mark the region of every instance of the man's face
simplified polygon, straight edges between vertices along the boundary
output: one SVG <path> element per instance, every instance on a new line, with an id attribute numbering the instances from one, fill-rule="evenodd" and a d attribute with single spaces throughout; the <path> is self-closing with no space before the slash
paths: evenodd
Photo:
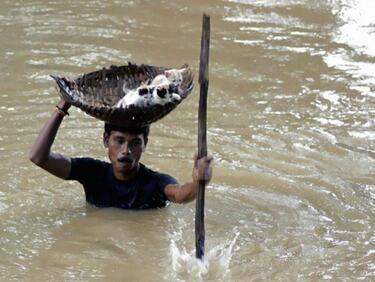
<path id="1" fill-rule="evenodd" d="M 135 171 L 138 167 L 141 156 L 146 147 L 146 143 L 144 139 L 143 134 L 136 135 L 112 130 L 109 136 L 105 131 L 103 138 L 104 145 L 108 150 L 108 155 L 112 163 L 114 171 L 116 176 L 121 175 L 125 176 Z"/>

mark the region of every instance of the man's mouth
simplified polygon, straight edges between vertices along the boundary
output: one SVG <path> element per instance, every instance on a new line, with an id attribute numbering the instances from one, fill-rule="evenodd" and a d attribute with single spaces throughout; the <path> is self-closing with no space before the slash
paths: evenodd
<path id="1" fill-rule="evenodd" d="M 117 162 L 124 163 L 132 163 L 133 161 L 133 159 L 127 156 L 122 156 L 124 157 L 121 157 L 117 159 L 119 161 Z"/>

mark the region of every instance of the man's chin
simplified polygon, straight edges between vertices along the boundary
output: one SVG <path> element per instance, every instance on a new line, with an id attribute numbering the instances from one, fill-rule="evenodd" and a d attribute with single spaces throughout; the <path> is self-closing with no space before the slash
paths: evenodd
<path id="1" fill-rule="evenodd" d="M 130 163 L 129 162 L 119 163 L 118 167 L 121 172 L 126 174 L 129 173 L 133 173 L 136 168 L 135 162 L 134 161 Z"/>
<path id="2" fill-rule="evenodd" d="M 119 167 L 122 169 L 132 169 L 134 165 L 132 164 L 135 162 L 119 162 Z"/>

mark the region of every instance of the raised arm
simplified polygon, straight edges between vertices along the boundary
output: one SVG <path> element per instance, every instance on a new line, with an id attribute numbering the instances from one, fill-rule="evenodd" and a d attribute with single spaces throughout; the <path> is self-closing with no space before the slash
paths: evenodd
<path id="1" fill-rule="evenodd" d="M 194 159 L 194 165 L 192 175 L 192 181 L 181 185 L 175 185 L 171 184 L 166 186 L 165 190 L 164 190 L 167 197 L 170 201 L 178 203 L 184 203 L 189 202 L 195 199 L 199 184 L 200 181 L 205 181 L 207 185 L 211 179 L 212 175 L 212 170 L 211 163 L 213 158 L 211 156 L 207 156 L 202 158 L 198 160 L 196 156 Z"/>
<path id="2" fill-rule="evenodd" d="M 33 163 L 54 175 L 63 179 L 65 179 L 69 176 L 71 167 L 71 163 L 70 158 L 63 156 L 63 155 L 51 152 L 51 148 L 60 125 L 70 106 L 71 105 L 67 103 L 62 99 L 61 99 L 52 115 L 39 134 L 31 150 L 29 158 Z"/>

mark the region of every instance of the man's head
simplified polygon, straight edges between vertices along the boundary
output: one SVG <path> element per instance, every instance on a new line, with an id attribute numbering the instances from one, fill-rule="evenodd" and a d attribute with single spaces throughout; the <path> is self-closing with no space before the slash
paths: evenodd
<path id="1" fill-rule="evenodd" d="M 104 128 L 105 134 L 106 132 L 109 136 L 112 131 L 117 131 L 125 133 L 128 133 L 136 135 L 142 134 L 144 139 L 146 142 L 147 143 L 148 136 L 150 131 L 150 126 L 138 127 L 123 127 L 108 123 L 105 123 Z"/>
<path id="2" fill-rule="evenodd" d="M 112 163 L 115 175 L 119 180 L 124 180 L 138 170 L 139 165 L 139 161 L 143 152 L 145 151 L 148 139 L 150 128 L 149 126 L 141 127 L 122 127 L 106 123 L 105 122 L 103 140 L 104 145 L 108 150 L 108 155 Z"/>

